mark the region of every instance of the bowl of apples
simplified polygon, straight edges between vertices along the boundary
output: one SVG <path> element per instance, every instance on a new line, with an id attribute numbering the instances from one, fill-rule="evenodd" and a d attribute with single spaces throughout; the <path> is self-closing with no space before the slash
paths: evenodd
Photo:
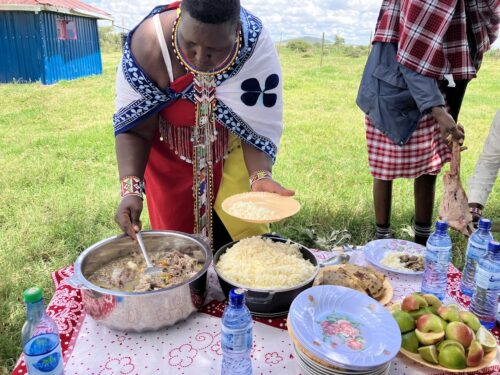
<path id="1" fill-rule="evenodd" d="M 450 372 L 475 372 L 489 365 L 497 355 L 497 341 L 490 331 L 484 327 L 473 313 L 468 311 L 461 311 L 459 306 L 453 304 L 445 305 L 435 296 L 431 294 L 414 293 L 405 297 L 402 302 L 388 307 L 397 322 L 402 335 L 402 342 L 401 353 L 417 362 L 429 367 Z"/>

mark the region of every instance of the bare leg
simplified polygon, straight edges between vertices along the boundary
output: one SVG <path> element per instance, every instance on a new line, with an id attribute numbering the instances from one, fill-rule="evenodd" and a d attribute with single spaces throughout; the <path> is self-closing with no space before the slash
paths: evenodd
<path id="1" fill-rule="evenodd" d="M 374 178 L 373 189 L 373 195 L 377 234 L 377 238 L 390 238 L 390 223 L 392 199 L 392 181 L 381 180 Z"/>
<path id="2" fill-rule="evenodd" d="M 431 232 L 435 194 L 436 176 L 432 175 L 423 175 L 415 179 L 414 184 L 415 219 L 415 242 L 424 245 L 426 244 L 427 240 L 431 233 Z"/>

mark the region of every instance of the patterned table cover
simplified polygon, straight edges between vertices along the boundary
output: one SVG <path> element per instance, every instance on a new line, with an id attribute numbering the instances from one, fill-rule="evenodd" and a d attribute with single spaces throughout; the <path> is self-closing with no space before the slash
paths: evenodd
<path id="1" fill-rule="evenodd" d="M 73 273 L 73 267 L 69 266 L 53 273 L 52 277 L 55 288 L 55 293 L 47 308 L 48 313 L 58 323 L 65 366 L 65 374 L 105 375 L 148 374 L 173 374 L 177 375 L 200 374 L 220 374 L 222 354 L 220 343 L 220 318 L 225 307 L 224 298 L 213 268 L 209 268 L 209 290 L 207 301 L 211 301 L 185 321 L 159 331 L 144 333 L 128 333 L 113 331 L 97 323 L 83 312 L 81 293 L 69 285 L 66 281 Z M 254 317 L 254 345 L 252 354 L 254 375 L 261 374 L 273 374 L 278 375 L 303 374 L 295 358 L 291 341 L 287 332 L 285 318 L 268 319 Z M 420 289 L 420 277 L 386 273 L 394 289 L 393 301 L 399 301 L 405 296 Z M 438 375 L 437 371 L 423 366 L 399 354 L 392 362 L 390 374 L 431 374 Z M 454 266 L 450 265 L 448 273 L 448 281 L 446 303 L 457 303 L 465 308 L 469 305 L 470 299 L 459 292 L 460 272 Z M 500 375 L 500 358 L 498 354 L 490 366 L 477 373 Z M 22 354 L 12 374 L 17 375 L 28 374 Z M 351 262 L 361 265 L 367 265 L 362 252 L 355 251 L 351 253 Z M 320 260 L 331 257 L 332 253 L 315 251 L 316 257 Z M 500 336 L 499 329 L 493 331 L 498 340 Z"/>

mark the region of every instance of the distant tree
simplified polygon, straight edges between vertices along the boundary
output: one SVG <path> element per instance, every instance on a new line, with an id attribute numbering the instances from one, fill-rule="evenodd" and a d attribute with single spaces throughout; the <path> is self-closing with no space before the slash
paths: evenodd
<path id="1" fill-rule="evenodd" d="M 345 38 L 341 37 L 343 36 L 336 35 L 334 41 L 334 45 L 337 46 L 344 46 L 345 44 Z"/>
<path id="2" fill-rule="evenodd" d="M 99 39 L 101 50 L 104 52 L 117 52 L 121 51 L 121 40 L 122 34 L 114 31 L 112 25 L 107 27 L 99 27 Z"/>
<path id="3" fill-rule="evenodd" d="M 357 58 L 361 56 L 367 56 L 369 53 L 369 48 L 366 46 L 346 46 L 344 49 L 344 55 L 350 57 Z"/>
<path id="4" fill-rule="evenodd" d="M 299 39 L 295 39 L 297 40 L 292 40 L 287 43 L 287 48 L 296 51 L 304 53 L 308 51 L 312 48 L 311 44 Z"/>
<path id="5" fill-rule="evenodd" d="M 345 51 L 345 55 L 349 57 L 357 58 L 361 56 L 362 51 L 360 49 L 356 48 L 350 48 Z"/>

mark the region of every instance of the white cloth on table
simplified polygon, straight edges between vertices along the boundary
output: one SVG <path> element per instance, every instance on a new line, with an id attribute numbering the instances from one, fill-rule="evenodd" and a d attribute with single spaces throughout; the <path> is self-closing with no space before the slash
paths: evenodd
<path id="1" fill-rule="evenodd" d="M 72 352 L 66 362 L 65 373 L 69 375 L 88 374 L 102 375 L 125 374 L 220 375 L 222 353 L 220 345 L 220 319 L 209 314 L 195 313 L 186 321 L 155 332 L 137 333 L 125 333 L 110 330 L 92 320 L 89 316 L 85 316 L 78 334 L 72 345 Z M 254 346 L 252 357 L 254 374 L 289 375 L 305 375 L 295 358 L 292 342 L 285 327 L 281 329 L 254 321 Z M 399 301 L 405 296 L 419 290 L 422 277 L 389 273 L 387 275 L 394 289 L 393 301 Z M 411 374 L 416 375 L 437 375 L 439 371 L 418 364 L 400 354 L 392 361 L 389 375 Z M 209 270 L 209 283 L 210 299 L 219 299 L 223 296 L 212 266 Z M 361 265 L 368 265 L 362 251 L 352 251 L 350 262 Z M 328 252 L 313 251 L 317 258 L 323 260 L 333 256 Z M 448 294 L 445 303 L 457 303 Z M 495 373 L 499 367 L 494 367 L 487 374 Z M 491 365 L 498 366 L 498 358 Z M 458 289 L 458 280 L 454 284 Z"/>

